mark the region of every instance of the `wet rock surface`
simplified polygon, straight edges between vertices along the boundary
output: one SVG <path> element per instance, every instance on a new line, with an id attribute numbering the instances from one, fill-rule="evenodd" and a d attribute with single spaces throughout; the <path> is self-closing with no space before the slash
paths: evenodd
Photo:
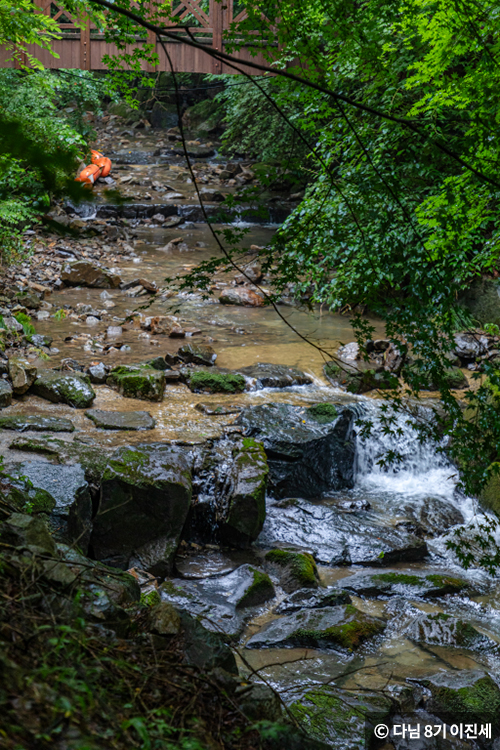
<path id="1" fill-rule="evenodd" d="M 248 641 L 247 648 L 297 647 L 316 648 L 342 648 L 351 649 L 359 647 L 364 641 L 373 637 L 384 630 L 385 624 L 382 620 L 368 616 L 358 610 L 353 606 L 349 604 L 330 607 L 325 607 L 318 610 L 305 609 L 283 617 L 270 623 Z"/>
<path id="2" fill-rule="evenodd" d="M 288 366 L 262 363 L 241 368 L 237 371 L 242 374 L 249 382 L 249 389 L 253 390 L 257 390 L 265 388 L 284 388 L 303 385 L 310 385 L 312 382 L 312 378 L 296 368 Z"/>
<path id="3" fill-rule="evenodd" d="M 288 496 L 317 497 L 331 488 L 353 487 L 354 478 L 354 456 L 353 411 L 339 405 L 338 416 L 333 422 L 321 423 L 305 409 L 286 404 L 266 404 L 246 409 L 235 422 L 242 426 L 246 435 L 254 437 L 263 443 L 268 459 L 270 471 L 270 486 L 273 492 L 281 497 Z"/>
<path id="4" fill-rule="evenodd" d="M 95 392 L 90 384 L 90 380 L 82 374 L 57 372 L 52 370 L 40 370 L 32 387 L 33 393 L 49 401 L 56 403 L 64 403 L 76 408 L 88 408 L 92 403 L 95 398 Z"/>
<path id="5" fill-rule="evenodd" d="M 148 412 L 144 411 L 122 412 L 113 412 L 96 409 L 86 411 L 86 415 L 98 428 L 110 430 L 149 430 L 155 428 L 155 421 Z"/>
<path id="6" fill-rule="evenodd" d="M 99 509 L 93 525 L 92 544 L 96 558 L 119 567 L 138 567 L 160 576 L 165 576 L 170 572 L 191 501 L 191 460 L 186 450 L 159 444 L 142 444 L 135 446 L 120 448 L 110 459 L 103 474 Z"/>
<path id="7" fill-rule="evenodd" d="M 263 530 L 258 540 L 259 546 L 270 547 L 281 545 L 298 545 L 312 552 L 316 560 L 324 564 L 335 565 L 346 565 L 357 564 L 371 566 L 387 566 L 397 562 L 405 562 L 423 560 L 428 552 L 426 542 L 410 533 L 385 525 L 383 520 L 357 513 L 345 514 L 327 505 L 315 504 L 299 499 L 287 498 L 281 501 L 268 502 L 266 520 Z"/>
<path id="8" fill-rule="evenodd" d="M 54 505 L 50 513 L 50 524 L 56 539 L 70 544 L 74 544 L 85 553 L 88 548 L 92 524 L 92 503 L 88 483 L 85 478 L 85 474 L 82 465 L 62 466 L 34 461 L 20 464 L 16 469 L 17 475 L 28 479 L 33 488 L 42 490 L 49 494 L 54 500 Z"/>
<path id="9" fill-rule="evenodd" d="M 6 380 L 0 379 L 0 408 L 4 408 L 8 406 L 12 403 L 12 398 L 13 394 L 12 387 Z"/>
<path id="10" fill-rule="evenodd" d="M 9 415 L 0 417 L 0 429 L 10 430 L 22 432 L 26 431 L 45 432 L 74 432 L 75 428 L 73 423 L 69 419 L 50 416 L 34 415 L 19 416 Z"/>
<path id="11" fill-rule="evenodd" d="M 205 627 L 216 632 L 220 630 L 235 640 L 242 634 L 245 624 L 252 615 L 251 608 L 257 607 L 274 598 L 275 590 L 271 580 L 264 571 L 254 566 L 246 564 L 225 575 L 198 581 L 190 581 L 179 579 L 169 579 L 160 586 L 161 600 L 169 602 L 178 608 L 202 618 Z"/>
<path id="12" fill-rule="evenodd" d="M 164 372 L 145 365 L 123 365 L 112 369 L 106 379 L 106 383 L 111 386 L 116 388 L 121 395 L 130 398 L 152 401 L 161 401 L 165 390 L 166 380 Z"/>

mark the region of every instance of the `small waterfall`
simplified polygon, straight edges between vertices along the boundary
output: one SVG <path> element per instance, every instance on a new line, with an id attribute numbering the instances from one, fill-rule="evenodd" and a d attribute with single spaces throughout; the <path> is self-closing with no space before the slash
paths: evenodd
<path id="1" fill-rule="evenodd" d="M 380 407 L 375 404 L 367 404 L 361 417 L 372 422 L 371 434 L 366 440 L 358 435 L 356 458 L 356 484 L 368 490 L 396 493 L 404 495 L 437 495 L 452 501 L 454 497 L 458 475 L 457 470 L 444 453 L 438 451 L 438 447 L 431 441 L 422 441 L 418 430 L 412 426 L 410 417 L 405 414 L 398 414 L 390 433 L 385 432 Z M 392 452 L 398 455 L 397 459 L 384 465 L 379 465 Z"/>

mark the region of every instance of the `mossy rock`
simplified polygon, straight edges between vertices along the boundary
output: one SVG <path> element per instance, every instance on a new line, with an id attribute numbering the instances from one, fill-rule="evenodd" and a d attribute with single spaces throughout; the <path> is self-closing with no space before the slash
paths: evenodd
<path id="1" fill-rule="evenodd" d="M 43 513 L 49 514 L 55 508 L 56 502 L 50 493 L 43 489 L 34 487 L 26 480 L 20 478 L 19 480 L 13 479 L 11 483 L 2 487 L 2 494 L 5 500 L 15 506 L 20 512 L 32 514 Z"/>
<path id="2" fill-rule="evenodd" d="M 451 390 L 459 390 L 468 388 L 469 384 L 462 370 L 458 367 L 453 366 L 453 367 L 446 368 L 443 374 L 445 385 Z M 424 377 L 420 386 L 421 391 L 438 391 L 438 384 L 428 380 L 426 383 Z M 411 366 L 406 370 L 415 371 L 415 366 Z M 403 376 L 405 371 L 403 369 Z"/>
<path id="3" fill-rule="evenodd" d="M 316 609 L 305 609 L 271 622 L 249 640 L 247 644 L 247 648 L 269 648 L 292 647 L 317 648 L 341 648 L 351 651 L 356 649 L 365 641 L 383 632 L 386 626 L 385 622 L 380 619 L 367 615 L 350 604 Z"/>
<path id="4" fill-rule="evenodd" d="M 236 608 L 238 609 L 262 604 L 275 596 L 275 592 L 273 584 L 269 576 L 264 572 L 250 566 L 249 570 L 253 576 L 253 581 L 247 589 L 242 597 L 236 602 Z"/>
<path id="5" fill-rule="evenodd" d="M 192 392 L 199 393 L 231 393 L 231 394 L 243 392 L 245 389 L 246 382 L 244 377 L 238 373 L 222 372 L 218 371 L 192 370 L 184 373 L 188 387 Z"/>
<path id="6" fill-rule="evenodd" d="M 333 422 L 338 416 L 338 411 L 334 404 L 326 403 L 318 403 L 307 408 L 307 415 L 321 424 L 327 424 Z"/>
<path id="7" fill-rule="evenodd" d="M 319 576 L 316 564 L 313 557 L 308 553 L 302 553 L 289 550 L 275 549 L 267 553 L 265 557 L 266 561 L 281 568 L 280 575 L 280 582 L 284 590 L 289 593 L 302 588 L 317 588 L 319 585 Z"/>
<path id="8" fill-rule="evenodd" d="M 92 543 L 96 559 L 121 567 L 138 567 L 162 577 L 169 573 L 191 502 L 192 483 L 191 476 L 191 460 L 188 451 L 159 443 L 120 447 L 109 459 L 102 478 L 99 510 L 94 520 Z"/>
<path id="9" fill-rule="evenodd" d="M 479 721 L 487 721 L 492 723 L 492 736 L 496 736 L 496 732 L 500 731 L 500 689 L 490 675 L 481 670 L 454 670 L 453 672 L 443 671 L 428 677 L 414 680 L 430 690 L 431 696 L 426 705 L 426 710 L 446 720 L 456 716 L 455 722 L 463 721 L 469 723 L 475 719 Z"/>
<path id="10" fill-rule="evenodd" d="M 266 494 L 267 480 L 269 471 L 265 452 L 261 443 L 253 439 L 248 438 L 243 440 L 241 448 L 233 457 L 233 461 L 230 470 L 230 494 L 224 505 L 224 511 L 220 514 L 219 523 L 220 534 L 223 541 L 229 545 L 244 548 L 248 547 L 258 536 L 262 530 L 266 515 Z"/>
<path id="11" fill-rule="evenodd" d="M 65 403 L 75 408 L 86 408 L 90 407 L 96 395 L 87 376 L 79 373 L 66 373 L 50 370 L 43 370 L 38 372 L 38 375 L 31 389 L 34 394 L 54 403 Z"/>
<path id="12" fill-rule="evenodd" d="M 23 432 L 25 431 L 48 432 L 74 432 L 75 428 L 73 423 L 69 420 L 65 418 L 39 415 L 8 415 L 10 416 L 0 417 L 0 429 L 10 430 Z"/>
<path id="13" fill-rule="evenodd" d="M 290 712 L 303 728 L 314 738 L 328 742 L 328 747 L 340 750 L 363 750 L 367 747 L 366 738 L 366 718 L 377 716 L 377 721 L 382 722 L 389 714 L 391 710 L 391 701 L 383 696 L 372 694 L 359 695 L 339 690 L 332 686 L 326 686 L 311 689 L 299 700 L 290 705 Z"/>
<path id="14" fill-rule="evenodd" d="M 4 408 L 10 406 L 12 402 L 13 393 L 11 385 L 4 379 L 0 379 L 0 408 Z"/>
<path id="15" fill-rule="evenodd" d="M 123 397 L 160 402 L 164 394 L 166 383 L 165 373 L 147 365 L 133 365 L 127 366 L 123 365 L 115 368 L 111 371 L 107 378 L 106 383 L 112 387 L 116 388 Z"/>

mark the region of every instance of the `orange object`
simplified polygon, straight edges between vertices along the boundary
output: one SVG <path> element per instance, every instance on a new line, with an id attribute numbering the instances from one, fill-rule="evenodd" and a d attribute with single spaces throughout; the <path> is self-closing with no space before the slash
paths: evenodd
<path id="1" fill-rule="evenodd" d="M 102 177 L 107 177 L 111 171 L 112 163 L 110 159 L 106 157 L 100 152 L 93 150 L 91 152 L 92 156 L 91 160 L 92 164 L 96 165 L 102 168 Z"/>
<path id="2" fill-rule="evenodd" d="M 85 167 L 80 173 L 76 179 L 78 181 L 84 183 L 84 185 L 93 186 L 96 180 L 101 176 L 102 172 L 102 168 L 94 164 L 92 164 Z"/>

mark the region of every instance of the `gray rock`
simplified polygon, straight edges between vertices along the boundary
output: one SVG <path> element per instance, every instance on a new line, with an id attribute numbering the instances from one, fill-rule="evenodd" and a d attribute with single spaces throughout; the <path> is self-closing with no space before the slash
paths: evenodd
<path id="1" fill-rule="evenodd" d="M 259 535 L 262 530 L 266 515 L 266 493 L 267 479 L 269 471 L 265 453 L 262 444 L 252 439 L 247 439 L 243 444 L 240 450 L 234 455 L 228 478 L 229 485 L 227 490 L 224 494 L 223 508 L 219 510 L 218 517 L 220 536 L 227 544 L 242 548 L 248 547 Z"/>
<path id="2" fill-rule="evenodd" d="M 25 431 L 48 432 L 74 432 L 75 428 L 73 423 L 68 419 L 56 417 L 39 415 L 8 415 L 10 416 L 0 417 L 0 429 L 12 430 L 24 432 Z"/>
<path id="3" fill-rule="evenodd" d="M 54 555 L 56 552 L 56 545 L 48 529 L 47 525 L 40 517 L 19 513 L 12 513 L 7 519 L 3 520 L 0 526 L 0 539 L 3 544 L 16 548 L 27 549 L 37 554 L 43 554 Z"/>
<path id="4" fill-rule="evenodd" d="M 269 686 L 255 683 L 251 683 L 238 687 L 235 693 L 235 697 L 242 712 L 250 721 L 264 721 L 277 722 L 282 719 L 283 709 L 281 702 L 277 693 L 272 690 Z M 290 747 L 284 745 L 281 747 Z"/>
<path id="5" fill-rule="evenodd" d="M 61 280 L 69 286 L 82 286 L 105 289 L 112 288 L 117 288 L 121 282 L 121 278 L 107 269 L 97 266 L 89 261 L 81 260 L 73 263 L 67 263 L 63 268 L 61 275 Z"/>
<path id="6" fill-rule="evenodd" d="M 481 633 L 469 623 L 445 613 L 419 614 L 405 629 L 404 633 L 409 639 L 417 643 L 422 643 L 432 645 L 445 646 L 484 652 L 495 652 L 500 653 L 500 646 L 496 641 Z"/>
<path id="7" fill-rule="evenodd" d="M 281 497 L 286 496 L 319 497 L 323 493 L 333 489 L 340 489 L 354 486 L 354 435 L 353 431 L 354 411 L 339 405 L 337 409 L 338 416 L 332 421 L 322 424 L 306 408 L 283 404 L 272 403 L 247 408 L 235 421 L 243 427 L 246 435 L 254 437 L 263 443 L 268 457 L 270 473 L 270 486 L 274 494 Z"/>
<path id="8" fill-rule="evenodd" d="M 482 356 L 486 355 L 488 350 L 488 338 L 484 335 L 480 333 L 459 333 L 454 335 L 455 342 L 455 346 L 452 353 L 465 363 L 473 361 Z"/>
<path id="9" fill-rule="evenodd" d="M 275 596 L 274 587 L 269 577 L 261 570 L 253 566 L 246 564 L 227 574 L 194 581 L 175 579 L 166 581 L 159 589 L 163 601 L 168 601 L 178 609 L 183 610 L 197 616 L 206 618 L 204 624 L 208 629 L 223 632 L 233 640 L 237 640 L 243 631 L 245 623 L 252 615 L 251 608 L 262 604 Z"/>
<path id="10" fill-rule="evenodd" d="M 306 588 L 297 590 L 286 598 L 274 611 L 278 614 L 290 614 L 303 609 L 316 609 L 343 604 L 350 604 L 352 600 L 348 593 L 344 590 L 336 587 L 332 587 L 327 589 L 316 589 Z"/>
<path id="11" fill-rule="evenodd" d="M 234 414 L 239 414 L 243 410 L 243 406 L 233 405 L 219 404 L 209 403 L 199 403 L 195 405 L 195 409 L 200 412 L 207 415 L 214 416 Z"/>
<path id="12" fill-rule="evenodd" d="M 76 408 L 88 408 L 92 403 L 96 395 L 90 384 L 89 378 L 83 374 L 77 373 L 58 372 L 51 370 L 40 370 L 32 388 L 32 392 L 41 397 L 54 403 L 65 403 Z"/>
<path id="13" fill-rule="evenodd" d="M 259 390 L 265 388 L 282 388 L 295 386 L 308 385 L 312 383 L 312 378 L 296 368 L 283 365 L 278 365 L 266 363 L 257 363 L 257 364 L 241 368 L 237 371 L 249 380 L 250 390 Z"/>
<path id="14" fill-rule="evenodd" d="M 111 411 L 105 411 L 97 409 L 93 409 L 85 412 L 87 417 L 93 421 L 96 426 L 103 429 L 116 430 L 149 430 L 155 427 L 155 421 L 148 412 L 144 411 L 125 412 Z"/>
<path id="15" fill-rule="evenodd" d="M 217 668 L 222 669 L 232 675 L 238 675 L 238 670 L 235 658 L 230 648 L 226 644 L 221 634 L 209 631 L 196 619 L 186 612 L 181 612 L 181 625 L 184 637 L 184 652 L 186 661 L 203 672 L 208 672 Z"/>
<path id="16" fill-rule="evenodd" d="M 4 379 L 0 377 L 0 408 L 8 407 L 12 403 L 12 399 L 13 393 L 11 385 Z"/>
<path id="17" fill-rule="evenodd" d="M 13 391 L 15 395 L 22 395 L 28 390 L 35 381 L 37 374 L 37 369 L 35 365 L 26 359 L 17 357 L 13 358 L 10 358 L 8 366 L 9 374 L 12 384 Z"/>
<path id="18" fill-rule="evenodd" d="M 104 363 L 100 362 L 100 363 L 93 365 L 89 366 L 87 370 L 88 375 L 91 383 L 96 384 L 104 384 L 106 380 L 109 369 Z"/>
<path id="19" fill-rule="evenodd" d="M 382 632 L 385 627 L 385 622 L 365 614 L 350 604 L 318 609 L 306 609 L 270 622 L 256 634 L 250 638 L 246 645 L 250 648 L 269 648 L 292 647 L 319 648 L 338 648 L 355 649 L 365 640 Z"/>
<path id="20" fill-rule="evenodd" d="M 55 537 L 61 541 L 71 544 L 75 544 L 85 552 L 88 548 L 92 523 L 92 503 L 84 470 L 80 464 L 64 466 L 35 461 L 23 463 L 16 468 L 16 473 L 20 476 L 27 477 L 31 482 L 34 488 L 42 489 L 51 495 L 55 502 L 55 506 L 50 515 L 50 523 Z"/>
<path id="21" fill-rule="evenodd" d="M 177 355 L 183 362 L 208 366 L 213 366 L 217 358 L 217 355 L 213 348 L 208 345 L 188 343 L 190 344 L 185 344 L 178 349 Z"/>
<path id="22" fill-rule="evenodd" d="M 191 502 L 191 460 L 188 452 L 177 447 L 154 443 L 120 447 L 111 457 L 103 474 L 99 510 L 95 519 L 92 540 L 95 558 L 115 566 L 128 568 L 133 566 L 163 577 L 169 573 Z"/>
<path id="23" fill-rule="evenodd" d="M 181 620 L 178 612 L 170 603 L 163 601 L 154 607 L 150 615 L 150 631 L 157 635 L 166 636 L 177 635 L 181 628 Z"/>
<path id="24" fill-rule="evenodd" d="M 32 344 L 33 346 L 41 348 L 44 347 L 49 347 L 52 345 L 53 339 L 52 337 L 48 335 L 36 334 L 32 334 L 27 337 L 28 342 Z"/>
<path id="25" fill-rule="evenodd" d="M 361 564 L 367 566 L 389 566 L 397 562 L 411 562 L 421 560 L 428 554 L 427 546 L 425 542 L 403 529 L 395 529 L 387 525 L 384 520 L 360 513 L 345 513 L 332 506 L 309 503 L 305 500 L 290 498 L 276 501 L 268 498 L 265 524 L 257 543 L 261 547 L 268 548 L 285 545 L 301 547 L 312 551 L 316 560 L 324 564 L 335 565 Z"/>

